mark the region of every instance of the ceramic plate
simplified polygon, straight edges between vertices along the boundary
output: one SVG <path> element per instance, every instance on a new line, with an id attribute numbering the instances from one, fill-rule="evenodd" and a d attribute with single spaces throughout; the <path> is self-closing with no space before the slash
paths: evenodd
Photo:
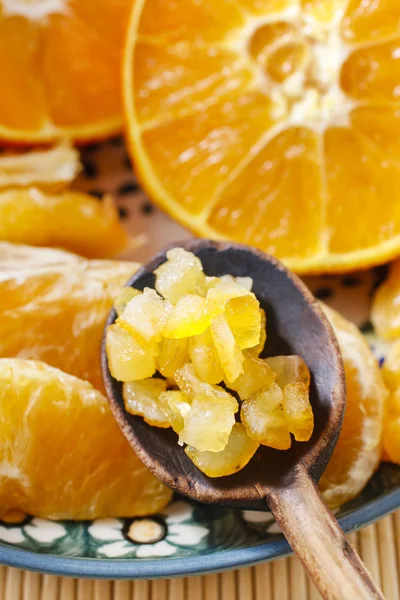
<path id="1" fill-rule="evenodd" d="M 130 537 L 135 527 L 135 519 L 101 519 L 91 522 L 53 522 L 31 517 L 17 526 L 0 523 L 0 563 L 39 571 L 80 577 L 103 578 L 166 577 L 221 570 L 284 556 L 291 551 L 269 512 L 242 511 L 198 504 L 176 496 L 172 503 L 161 513 L 152 518 L 156 525 L 147 529 L 156 532 L 157 537 L 139 545 L 133 542 Z M 121 140 L 117 139 L 106 144 L 90 146 L 84 153 L 84 170 L 76 186 L 100 197 L 103 192 L 112 192 L 117 196 L 121 215 L 132 232 L 142 236 L 143 245 L 132 256 L 137 260 L 145 260 L 167 243 L 185 238 L 188 234 L 151 205 L 137 186 Z M 361 327 L 379 360 L 383 360 L 387 348 L 376 342 L 368 321 L 369 304 L 372 292 L 385 275 L 385 268 L 356 275 L 305 279 L 306 283 L 318 297 L 337 309 Z M 383 463 L 362 494 L 338 512 L 339 519 L 346 532 L 361 527 L 392 511 L 400 506 L 400 468 Z"/>

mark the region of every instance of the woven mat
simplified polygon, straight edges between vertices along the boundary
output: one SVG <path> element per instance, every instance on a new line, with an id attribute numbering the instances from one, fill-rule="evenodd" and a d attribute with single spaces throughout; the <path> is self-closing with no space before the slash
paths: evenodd
<path id="1" fill-rule="evenodd" d="M 320 596 L 309 581 L 297 559 L 292 557 L 281 560 L 235 571 L 196 577 L 151 581 L 103 581 L 79 580 L 38 574 L 0 566 L 0 600 L 319 600 Z M 375 581 L 380 585 L 387 600 L 400 600 L 399 580 L 400 558 L 400 511 L 383 519 L 378 523 L 348 536 L 370 571 Z"/>

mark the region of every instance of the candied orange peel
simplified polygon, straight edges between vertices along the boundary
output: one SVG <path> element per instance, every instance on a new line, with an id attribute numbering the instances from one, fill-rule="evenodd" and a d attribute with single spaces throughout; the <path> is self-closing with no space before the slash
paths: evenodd
<path id="1" fill-rule="evenodd" d="M 228 274 L 218 277 L 206 277 L 200 259 L 181 247 L 167 251 L 167 260 L 155 270 L 155 289 L 123 291 L 116 301 L 117 321 L 107 329 L 106 348 L 110 371 L 113 377 L 122 382 L 125 408 L 129 413 L 142 417 L 151 426 L 170 427 L 179 435 L 178 444 L 186 445 L 185 452 L 198 468 L 210 477 L 226 476 L 238 471 L 246 465 L 261 444 L 284 451 L 292 446 L 292 438 L 302 443 L 310 439 L 315 425 L 309 396 L 310 373 L 303 359 L 298 356 L 261 357 L 267 337 L 266 329 L 267 317 L 251 288 L 253 283 L 250 277 L 234 277 Z"/>

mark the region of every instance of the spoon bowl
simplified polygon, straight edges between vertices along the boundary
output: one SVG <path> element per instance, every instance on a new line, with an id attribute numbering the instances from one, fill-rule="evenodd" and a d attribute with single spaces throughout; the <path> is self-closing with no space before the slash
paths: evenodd
<path id="1" fill-rule="evenodd" d="M 294 550 L 299 556 L 324 598 L 340 599 L 345 598 L 382 598 L 358 557 L 348 543 L 336 520 L 324 504 L 315 485 L 330 458 L 339 435 L 345 408 L 345 383 L 342 359 L 335 336 L 316 300 L 302 282 L 276 259 L 252 248 L 237 244 L 194 239 L 178 245 L 195 254 L 201 260 L 206 276 L 219 276 L 226 274 L 251 277 L 254 281 L 252 289 L 266 313 L 268 336 L 262 356 L 270 356 L 296 354 L 304 358 L 311 373 L 310 398 L 314 413 L 315 425 L 311 440 L 306 443 L 293 443 L 289 451 L 280 451 L 261 446 L 246 467 L 234 475 L 218 478 L 209 478 L 196 467 L 177 443 L 178 438 L 172 429 L 163 429 L 150 426 L 140 417 L 131 415 L 125 410 L 122 394 L 122 384 L 110 376 L 104 342 L 102 352 L 103 375 L 112 412 L 130 445 L 153 474 L 169 487 L 195 500 L 245 509 L 264 510 L 269 507 Z M 154 288 L 155 278 L 153 271 L 166 260 L 168 247 L 135 273 L 128 285 L 142 290 L 146 287 Z M 107 326 L 116 320 L 116 312 L 111 310 Z"/>

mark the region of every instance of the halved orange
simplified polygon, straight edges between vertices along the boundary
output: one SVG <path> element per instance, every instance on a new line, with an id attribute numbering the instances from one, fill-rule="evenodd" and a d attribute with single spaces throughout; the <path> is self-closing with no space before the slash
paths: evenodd
<path id="1" fill-rule="evenodd" d="M 87 260 L 70 253 L 47 248 L 37 248 L 0 242 L 0 358 L 11 357 L 40 360 L 89 382 L 100 391 L 104 390 L 100 361 L 100 349 L 106 318 L 121 287 L 139 267 L 137 263 L 125 261 L 97 260 Z"/>
<path id="2" fill-rule="evenodd" d="M 119 130 L 122 126 L 120 82 L 120 64 L 128 14 L 132 0 L 34 0 L 0 0 L 0 78 L 1 82 L 0 107 L 0 138 L 9 141 L 27 143 L 43 142 L 62 137 L 83 141 L 104 137 Z"/>
<path id="3" fill-rule="evenodd" d="M 400 5 L 397 0 L 378 0 L 372 3 L 353 0 L 184 0 L 178 3 L 159 0 L 137 0 L 132 10 L 123 68 L 124 102 L 130 150 L 143 185 L 154 200 L 172 216 L 198 234 L 219 239 L 231 239 L 256 246 L 277 256 L 298 272 L 345 271 L 377 264 L 400 254 L 400 47 Z"/>

